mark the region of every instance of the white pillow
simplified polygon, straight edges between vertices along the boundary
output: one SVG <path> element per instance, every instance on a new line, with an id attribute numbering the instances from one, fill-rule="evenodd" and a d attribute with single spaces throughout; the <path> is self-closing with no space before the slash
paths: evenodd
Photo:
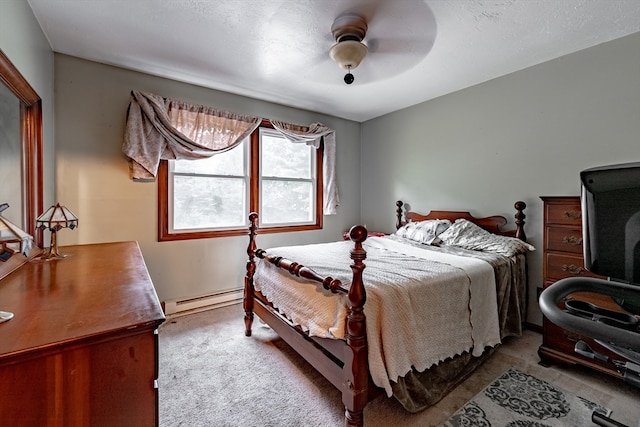
<path id="1" fill-rule="evenodd" d="M 417 222 L 409 222 L 396 231 L 395 235 L 428 245 L 440 243 L 439 242 L 438 236 L 452 225 L 449 220 L 441 220 L 437 219 L 435 220 L 428 220 Z"/>
<path id="2" fill-rule="evenodd" d="M 509 256 L 536 250 L 533 246 L 519 239 L 511 237 L 498 235 L 488 232 L 477 225 L 465 219 L 458 219 L 443 233 L 439 237 L 444 244 L 448 245 L 461 247 L 466 249 L 497 253 L 502 255 Z"/>

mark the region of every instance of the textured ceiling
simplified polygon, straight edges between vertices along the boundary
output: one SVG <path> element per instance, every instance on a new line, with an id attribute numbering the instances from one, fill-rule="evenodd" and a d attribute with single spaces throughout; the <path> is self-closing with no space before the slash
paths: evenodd
<path id="1" fill-rule="evenodd" d="M 259 0 L 28 0 L 54 51 L 78 57 L 229 92 L 358 121 L 363 121 L 449 93 L 573 52 L 640 31 L 640 0 Z M 368 20 L 368 31 L 364 41 L 370 51 L 359 67 L 353 71 L 355 82 L 347 86 L 343 81 L 344 72 L 329 58 L 328 51 L 332 44 L 331 26 L 335 18 L 345 13 L 358 13 Z"/>

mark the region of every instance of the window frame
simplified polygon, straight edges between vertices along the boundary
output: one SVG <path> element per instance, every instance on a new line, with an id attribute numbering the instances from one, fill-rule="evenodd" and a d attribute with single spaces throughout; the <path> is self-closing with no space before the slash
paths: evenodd
<path id="1" fill-rule="evenodd" d="M 263 167 L 264 157 L 267 150 L 264 149 L 265 137 L 275 137 L 279 139 L 287 139 L 280 132 L 272 128 L 262 126 L 257 129 L 259 149 L 258 150 L 260 165 L 258 177 L 258 183 L 260 190 L 258 194 L 262 196 L 264 190 L 265 184 L 276 182 L 306 183 L 311 185 L 311 194 L 313 199 L 317 191 L 317 178 L 318 174 L 316 169 L 317 165 L 316 158 L 317 154 L 315 149 L 311 149 L 308 145 L 301 143 L 290 143 L 298 148 L 307 149 L 310 154 L 310 160 L 307 164 L 309 175 L 308 177 L 292 177 L 272 175 L 267 175 Z M 317 204 L 314 202 L 312 207 L 313 211 L 310 219 L 296 222 L 284 223 L 281 222 L 277 223 L 274 222 L 266 223 L 262 214 L 259 218 L 259 228 L 273 228 L 283 226 L 301 226 L 314 224 L 317 210 Z M 265 198 L 261 197 L 259 203 L 260 208 L 264 209 Z"/>
<path id="2" fill-rule="evenodd" d="M 170 177 L 168 160 L 161 160 L 157 174 L 158 190 L 158 241 L 170 241 L 225 237 L 246 235 L 249 225 L 248 214 L 244 226 L 239 228 L 228 228 L 216 230 L 178 231 L 170 231 L 169 222 L 169 214 L 170 206 L 169 201 Z M 316 150 L 315 173 L 316 171 L 315 219 L 313 223 L 298 225 L 260 226 L 260 234 L 292 232 L 322 229 L 324 212 L 323 197 L 323 163 L 324 145 Z M 260 128 L 275 129 L 269 120 L 263 120 L 259 126 L 249 135 L 249 164 L 248 207 L 249 213 L 256 211 L 259 215 L 260 194 Z"/>

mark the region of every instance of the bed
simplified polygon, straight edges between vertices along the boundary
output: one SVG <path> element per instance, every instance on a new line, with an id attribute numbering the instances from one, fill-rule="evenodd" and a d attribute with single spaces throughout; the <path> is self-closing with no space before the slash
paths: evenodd
<path id="1" fill-rule="evenodd" d="M 371 237 L 365 227 L 358 225 L 351 228 L 346 241 L 262 250 L 257 248 L 258 214 L 250 214 L 248 258 L 244 288 L 245 335 L 250 336 L 255 313 L 341 392 L 345 411 L 345 426 L 360 426 L 364 425 L 364 408 L 370 400 L 381 394 L 392 395 L 409 411 L 416 412 L 434 404 L 465 378 L 488 357 L 506 336 L 520 335 L 526 314 L 526 252 L 535 249 L 526 243 L 524 202 L 515 202 L 515 230 L 504 230 L 508 220 L 500 215 L 478 218 L 467 212 L 433 211 L 425 215 L 405 210 L 403 202 L 396 202 L 396 232 L 390 235 Z"/>

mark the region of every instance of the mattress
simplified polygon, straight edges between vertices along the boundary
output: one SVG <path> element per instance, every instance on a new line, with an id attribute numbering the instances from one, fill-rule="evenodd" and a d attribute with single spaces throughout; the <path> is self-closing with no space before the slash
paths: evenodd
<path id="1" fill-rule="evenodd" d="M 511 282 L 514 259 L 494 254 L 449 247 L 441 248 L 413 243 L 396 236 L 370 238 L 362 244 L 367 253 L 363 280 L 367 294 L 365 309 L 370 373 L 374 383 L 385 390 L 391 397 L 393 384 L 411 371 L 424 371 L 451 357 L 465 353 L 479 356 L 484 350 L 500 343 L 506 322 L 505 314 L 515 301 L 520 305 L 521 296 L 512 294 L 522 286 L 514 286 Z M 317 283 L 293 276 L 265 261 L 260 261 L 257 266 L 253 285 L 266 297 L 279 312 L 311 335 L 325 338 L 344 339 L 348 301 L 345 295 L 332 294 Z M 342 241 L 337 242 L 268 249 L 269 254 L 286 258 L 310 268 L 323 277 L 329 276 L 342 281 L 344 287 L 349 288 L 351 276 L 349 252 L 353 247 L 353 242 Z"/>

